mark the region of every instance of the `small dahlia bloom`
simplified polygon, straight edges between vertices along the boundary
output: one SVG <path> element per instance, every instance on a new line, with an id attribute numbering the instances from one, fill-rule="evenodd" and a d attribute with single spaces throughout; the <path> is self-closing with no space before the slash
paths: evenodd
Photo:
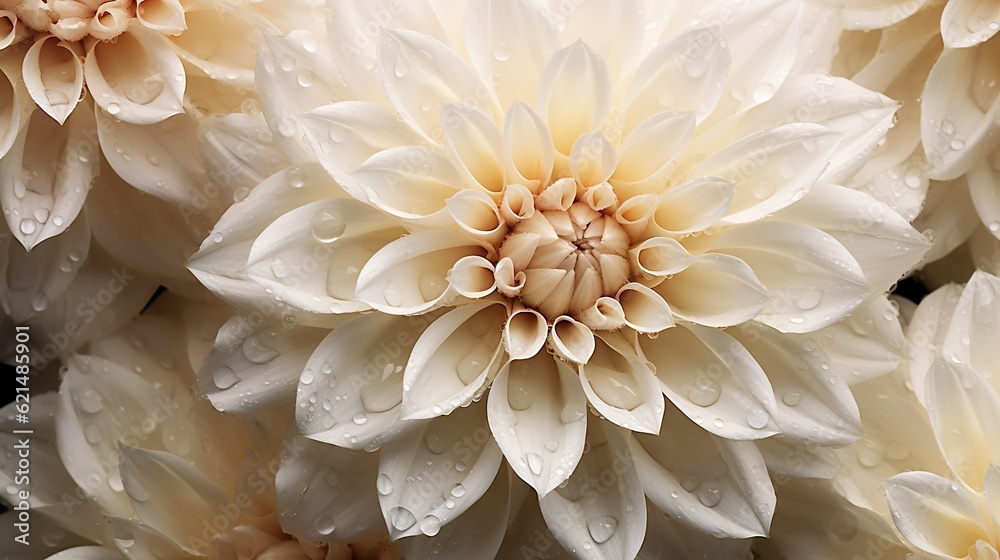
<path id="1" fill-rule="evenodd" d="M 242 309 L 223 329 L 197 383 L 219 409 L 238 414 L 294 401 L 298 429 L 310 439 L 376 455 L 350 463 L 369 470 L 390 535 L 404 546 L 448 549 L 468 526 L 481 528 L 480 550 L 499 550 L 507 523 L 522 512 L 504 463 L 538 495 L 541 515 L 558 545 L 577 558 L 634 558 L 646 536 L 646 500 L 692 529 L 731 539 L 767 534 L 775 504 L 767 467 L 796 472 L 786 453 L 800 443 L 846 444 L 860 436 L 860 421 L 848 384 L 895 368 L 902 350 L 897 316 L 882 293 L 920 260 L 929 243 L 885 203 L 843 185 L 866 162 L 892 123 L 896 103 L 846 80 L 795 71 L 816 53 L 800 49 L 804 5 L 798 1 L 646 7 L 640 2 L 585 1 L 562 13 L 529 0 L 400 4 L 350 2 L 330 4 L 327 49 L 293 36 L 263 42 L 257 81 L 266 117 L 285 148 L 315 157 L 269 177 L 225 214 L 189 264 L 203 284 Z M 330 525 L 330 539 L 358 525 L 352 517 Z M 498 506 L 473 511 L 488 495 Z"/>
<path id="2" fill-rule="evenodd" d="M 321 543 L 287 534 L 280 525 L 274 482 L 284 451 L 280 444 L 287 420 L 281 416 L 263 415 L 241 419 L 226 418 L 189 394 L 196 364 L 210 347 L 214 327 L 210 309 L 167 295 L 119 332 L 90 343 L 87 354 L 74 354 L 63 363 L 60 392 L 40 394 L 32 399 L 32 477 L 31 506 L 46 530 L 33 541 L 37 549 L 53 546 L 54 558 L 141 559 L 209 558 L 223 560 L 391 560 L 399 555 L 378 536 L 353 543 Z M 14 477 L 15 455 L 0 456 L 4 488 L 20 488 Z M 13 403 L 0 412 L 4 427 L 16 428 Z M 15 437 L 8 428 L 2 437 L 11 446 Z M 17 503 L 15 495 L 3 494 L 5 502 Z"/>

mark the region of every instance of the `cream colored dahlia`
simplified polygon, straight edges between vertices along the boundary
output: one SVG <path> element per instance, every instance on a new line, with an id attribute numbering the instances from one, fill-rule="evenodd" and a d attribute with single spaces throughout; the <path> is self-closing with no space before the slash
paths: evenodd
<path id="1" fill-rule="evenodd" d="M 506 523 L 534 514 L 503 465 L 532 488 L 556 548 L 578 558 L 634 558 L 648 527 L 646 500 L 685 526 L 720 537 L 767 535 L 776 500 L 768 469 L 803 475 L 789 454 L 805 446 L 846 444 L 861 436 L 858 409 L 847 385 L 892 370 L 904 354 L 896 311 L 882 294 L 920 260 L 929 243 L 894 210 L 866 194 L 842 186 L 865 164 L 892 124 L 896 103 L 846 80 L 796 70 L 824 63 L 818 50 L 800 49 L 805 6 L 799 1 L 725 2 L 678 6 L 593 0 L 562 9 L 525 0 L 459 2 L 341 2 L 328 5 L 328 44 L 322 48 L 293 36 L 263 41 L 257 80 L 265 116 L 285 150 L 315 155 L 270 177 L 226 213 L 188 265 L 204 285 L 242 309 L 222 330 L 197 382 L 218 409 L 239 415 L 293 400 L 299 431 L 310 439 L 378 455 L 353 463 L 369 470 L 388 532 L 406 550 L 501 550 Z M 334 516 L 328 539 L 355 529 L 356 520 Z M 354 491 L 342 487 L 315 496 L 316 501 Z M 473 544 L 461 537 L 471 526 L 482 532 Z"/>
<path id="2" fill-rule="evenodd" d="M 400 557 L 394 548 L 376 535 L 350 543 L 320 542 L 286 533 L 278 511 L 296 497 L 277 495 L 274 486 L 284 455 L 293 455 L 309 445 L 305 440 L 282 448 L 281 441 L 287 418 L 267 413 L 241 419 L 225 418 L 190 395 L 189 386 L 195 378 L 192 364 L 200 363 L 216 324 L 205 306 L 167 295 L 125 328 L 90 345 L 86 354 L 75 354 L 63 364 L 60 392 L 39 394 L 32 399 L 31 471 L 30 510 L 39 530 L 29 550 L 40 557 L 66 549 L 50 558 L 165 560 L 200 558 L 224 560 L 389 560 Z M 15 478 L 17 455 L 0 455 L 0 481 L 8 492 L 1 497 L 10 505 L 17 505 L 23 484 Z M 4 427 L 3 440 L 9 451 L 17 441 L 14 403 L 0 411 Z"/>

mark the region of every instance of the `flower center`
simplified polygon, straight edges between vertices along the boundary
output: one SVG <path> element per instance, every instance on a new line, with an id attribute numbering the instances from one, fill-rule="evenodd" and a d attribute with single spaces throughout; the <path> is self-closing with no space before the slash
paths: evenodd
<path id="1" fill-rule="evenodd" d="M 135 0 L 62 0 L 58 2 L 21 2 L 9 8 L 25 26 L 37 32 L 50 33 L 62 40 L 74 42 L 91 36 L 99 40 L 108 40 L 116 37 L 126 30 L 129 20 L 133 19 L 136 13 Z"/>
<path id="2" fill-rule="evenodd" d="M 500 258 L 511 258 L 514 274 L 523 273 L 523 284 L 517 297 L 526 305 L 536 309 L 551 321 L 562 315 L 573 315 L 590 309 L 601 296 L 613 296 L 628 281 L 629 267 L 626 256 L 631 239 L 614 217 L 598 211 L 582 201 L 575 201 L 565 210 L 545 210 L 517 223 L 500 247 Z"/>

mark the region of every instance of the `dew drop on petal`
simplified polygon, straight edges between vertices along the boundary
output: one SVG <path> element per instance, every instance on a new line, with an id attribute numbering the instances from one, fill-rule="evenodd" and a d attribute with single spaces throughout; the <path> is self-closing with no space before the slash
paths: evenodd
<path id="1" fill-rule="evenodd" d="M 447 441 L 439 432 L 433 431 L 429 431 L 425 436 L 425 443 L 427 447 L 432 453 L 439 454 L 443 453 L 447 447 Z"/>
<path id="2" fill-rule="evenodd" d="M 335 522 L 333 518 L 326 514 L 324 514 L 317 518 L 315 525 L 317 532 L 323 535 L 330 535 L 335 529 Z"/>
<path id="3" fill-rule="evenodd" d="M 367 414 L 358 412 L 353 417 L 353 422 L 358 425 L 362 425 L 368 421 Z"/>
<path id="4" fill-rule="evenodd" d="M 251 336 L 245 340 L 242 346 L 243 353 L 248 360 L 256 364 L 263 364 L 269 362 L 278 357 L 279 352 L 263 343 L 256 336 Z"/>
<path id="5" fill-rule="evenodd" d="M 721 501 L 721 490 L 717 488 L 706 486 L 698 494 L 699 501 L 707 507 L 713 507 Z"/>
<path id="6" fill-rule="evenodd" d="M 436 515 L 426 515 L 421 521 L 419 527 L 422 533 L 428 537 L 432 537 L 438 534 L 441 528 L 442 524 L 441 520 Z"/>
<path id="7" fill-rule="evenodd" d="M 222 390 L 230 388 L 238 382 L 239 378 L 232 368 L 224 365 L 217 369 L 213 374 L 213 381 L 217 388 Z"/>
<path id="8" fill-rule="evenodd" d="M 618 522 L 617 518 L 610 516 L 602 516 L 590 519 L 587 523 L 588 531 L 595 542 L 599 544 L 608 541 L 614 534 L 618 526 Z"/>
<path id="9" fill-rule="evenodd" d="M 382 495 L 389 495 L 393 490 L 393 484 L 391 478 L 387 474 L 383 473 L 378 476 L 376 484 L 377 491 Z"/>
<path id="10" fill-rule="evenodd" d="M 319 241 L 323 243 L 332 243 L 341 237 L 345 232 L 347 225 L 346 221 L 340 212 L 332 209 L 327 209 L 316 212 L 311 219 L 311 230 L 314 237 Z"/>
<path id="11" fill-rule="evenodd" d="M 393 528 L 399 531 L 404 531 L 410 528 L 416 523 L 416 519 L 413 513 L 408 509 L 401 506 L 396 506 L 391 509 L 389 513 L 390 522 Z"/>
<path id="12" fill-rule="evenodd" d="M 721 390 L 720 386 L 715 381 L 705 377 L 700 377 L 695 383 L 688 393 L 689 400 L 696 405 L 702 407 L 708 407 L 713 405 L 720 399 Z"/>
<path id="13" fill-rule="evenodd" d="M 542 471 L 542 464 L 543 466 L 542 458 L 538 454 L 531 452 L 527 452 L 525 455 L 529 469 L 535 476 L 539 476 Z"/>

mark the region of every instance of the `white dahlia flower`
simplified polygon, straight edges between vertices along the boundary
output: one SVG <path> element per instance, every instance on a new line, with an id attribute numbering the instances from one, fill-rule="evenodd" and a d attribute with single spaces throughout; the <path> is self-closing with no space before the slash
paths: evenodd
<path id="1" fill-rule="evenodd" d="M 319 448 L 301 462 L 318 470 L 361 468 L 378 491 L 382 522 L 405 551 L 500 551 L 507 523 L 541 516 L 553 536 L 550 546 L 578 558 L 634 558 L 646 535 L 647 500 L 686 527 L 733 539 L 767 534 L 776 501 L 767 468 L 796 475 L 833 476 L 791 455 L 817 455 L 803 444 L 845 445 L 862 435 L 849 384 L 892 370 L 903 358 L 902 332 L 884 290 L 919 262 L 929 243 L 885 203 L 843 185 L 864 165 L 891 126 L 897 103 L 843 79 L 798 71 L 822 64 L 820 51 L 801 49 L 804 7 L 800 1 L 712 2 L 679 6 L 594 0 L 544 6 L 529 0 L 478 0 L 467 2 L 332 2 L 329 6 L 326 48 L 305 34 L 264 40 L 257 67 L 262 109 L 283 151 L 301 162 L 269 177 L 225 214 L 188 265 L 203 284 L 242 309 L 222 330 L 197 382 L 219 410 L 239 414 L 294 401 L 298 428 L 307 438 L 362 452 L 338 469 Z M 365 527 L 357 512 L 327 512 L 326 501 L 352 499 L 356 484 L 301 497 L 331 517 L 316 536 L 336 540 Z M 529 484 L 540 500 L 525 500 L 515 477 Z"/>
<path id="2" fill-rule="evenodd" d="M 280 525 L 274 483 L 283 455 L 296 452 L 296 446 L 281 449 L 281 437 L 289 420 L 280 415 L 264 414 L 237 420 L 223 416 L 189 394 L 196 364 L 209 349 L 216 323 L 209 307 L 165 295 L 137 319 L 116 333 L 91 343 L 86 354 L 74 355 L 64 362 L 59 393 L 39 394 L 32 399 L 32 480 L 30 506 L 40 532 L 32 535 L 32 557 L 49 556 L 61 560 L 88 558 L 93 560 L 206 558 L 222 560 L 390 560 L 399 557 L 390 544 L 377 536 L 351 543 L 316 542 L 286 533 Z M 18 504 L 19 497 L 8 493 L 22 487 L 15 479 L 16 454 L 0 455 L 0 481 L 8 492 L 1 497 L 9 504 Z M 14 404 L 0 411 L 0 420 L 5 428 L 2 438 L 9 451 L 17 440 Z"/>

